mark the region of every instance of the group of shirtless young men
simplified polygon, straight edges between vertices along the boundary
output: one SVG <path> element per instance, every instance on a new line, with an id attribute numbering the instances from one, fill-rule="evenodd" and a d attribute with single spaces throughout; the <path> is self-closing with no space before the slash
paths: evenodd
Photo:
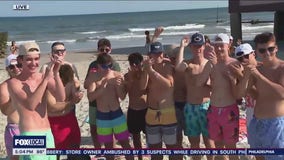
<path id="1" fill-rule="evenodd" d="M 98 40 L 98 58 L 89 65 L 84 84 L 90 104 L 89 109 L 89 119 L 91 133 L 95 148 L 100 148 L 103 143 L 106 148 L 113 148 L 113 136 L 123 148 L 132 148 L 129 142 L 129 131 L 132 135 L 135 149 L 142 148 L 139 132 L 143 131 L 146 135 L 146 143 L 149 148 L 162 148 L 163 142 L 167 148 L 182 148 L 182 130 L 188 138 L 191 148 L 199 148 L 201 134 L 206 148 L 236 148 L 239 135 L 239 109 L 236 100 L 249 96 L 255 100 L 254 114 L 248 129 L 248 138 L 251 148 L 284 148 L 284 142 L 284 62 L 277 58 L 278 47 L 274 35 L 270 33 L 261 33 L 254 38 L 255 50 L 248 44 L 242 44 L 235 49 L 234 55 L 230 58 L 230 39 L 228 35 L 221 33 L 216 35 L 211 44 L 205 43 L 204 35 L 196 33 L 189 37 L 182 38 L 179 47 L 175 47 L 166 53 L 162 44 L 155 41 L 150 44 L 148 55 L 143 57 L 140 53 L 132 53 L 128 57 L 130 67 L 126 74 L 122 76 L 118 63 L 111 58 L 111 43 L 106 39 Z M 38 70 L 40 57 L 40 47 L 35 43 L 26 43 L 19 46 L 19 56 L 7 60 L 6 66 L 11 78 L 1 84 L 0 97 L 1 111 L 8 116 L 8 127 L 13 128 L 13 124 L 19 124 L 19 130 L 10 134 L 33 135 L 46 135 L 47 147 L 54 148 L 74 147 L 79 149 L 80 143 L 80 134 L 74 111 L 75 104 L 79 102 L 83 96 L 77 84 L 79 78 L 75 67 L 70 63 L 64 61 L 66 50 L 63 43 L 58 43 L 52 46 L 51 60 L 39 74 Z M 126 118 L 120 107 L 120 100 L 124 99 L 128 93 L 129 99 L 129 105 Z M 60 68 L 65 65 L 71 66 L 72 70 L 70 78 L 66 80 L 66 76 L 61 76 Z M 188 46 L 192 54 L 192 59 L 184 60 L 184 50 Z M 58 134 L 67 134 L 75 134 L 70 137 L 62 140 Z M 283 159 L 283 156 L 265 156 L 266 159 Z M 151 159 L 156 160 L 163 159 L 163 155 L 152 155 Z M 72 128 L 71 131 L 59 131 L 62 126 Z M 169 155 L 170 159 L 182 159 L 183 156 Z M 37 159 L 40 158 L 34 155 L 19 158 Z M 46 156 L 39 159 L 56 159 L 56 156 Z M 221 159 L 227 157 L 219 157 L 207 156 L 207 159 Z M 65 122 L 68 116 L 68 126 L 59 122 Z M 238 156 L 229 156 L 229 159 L 238 159 Z M 12 144 L 11 137 L 6 144 Z M 126 156 L 126 159 L 133 159 L 133 156 Z M 193 156 L 193 159 L 200 159 L 200 156 Z M 256 62 L 256 56 L 260 58 L 260 62 Z M 115 156 L 105 156 L 112 160 Z M 265 157 L 255 157 L 260 160 Z M 63 116 L 64 118 L 56 119 Z"/>

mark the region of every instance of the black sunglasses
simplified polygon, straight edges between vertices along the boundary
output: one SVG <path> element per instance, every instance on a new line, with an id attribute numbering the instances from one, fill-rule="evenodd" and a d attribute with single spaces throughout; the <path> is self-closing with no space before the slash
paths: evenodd
<path id="1" fill-rule="evenodd" d="M 270 54 L 271 53 L 275 50 L 276 47 L 274 46 L 266 48 L 260 48 L 258 49 L 259 53 L 263 54 L 267 52 L 268 50 Z"/>
<path id="2" fill-rule="evenodd" d="M 237 60 L 241 62 L 245 59 L 249 59 L 249 54 L 245 55 L 241 57 L 238 57 Z"/>
<path id="3" fill-rule="evenodd" d="M 19 63 L 14 65 L 10 65 L 7 67 L 11 70 L 15 69 L 17 67 L 18 68 L 22 68 L 22 64 Z"/>
<path id="4" fill-rule="evenodd" d="M 57 50 L 53 50 L 53 53 L 58 54 L 62 54 L 67 50 L 65 49 L 59 49 Z"/>

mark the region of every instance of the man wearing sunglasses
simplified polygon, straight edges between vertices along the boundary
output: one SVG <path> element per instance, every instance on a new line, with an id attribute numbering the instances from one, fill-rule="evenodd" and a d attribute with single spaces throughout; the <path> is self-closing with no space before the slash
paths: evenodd
<path id="1" fill-rule="evenodd" d="M 51 47 L 51 55 L 49 56 L 54 57 L 58 57 L 58 58 L 63 60 L 64 64 L 69 64 L 72 68 L 74 72 L 74 74 L 77 80 L 79 80 L 79 77 L 77 69 L 75 65 L 70 62 L 69 62 L 65 60 L 64 59 L 67 53 L 65 46 L 63 42 L 54 42 Z M 40 71 L 41 73 L 45 73 L 45 71 L 46 67 L 52 62 L 49 62 L 45 64 L 41 67 Z"/>
<path id="2" fill-rule="evenodd" d="M 89 102 L 89 118 L 90 130 L 94 146 L 96 147 L 94 148 L 99 148 L 101 147 L 97 140 L 96 135 L 97 137 L 96 124 L 96 101 L 93 101 Z M 102 38 L 104 39 L 100 39 L 97 43 L 97 47 L 98 55 L 105 54 L 111 54 L 111 52 L 112 50 L 110 41 L 108 39 Z M 91 63 L 88 68 L 84 83 L 84 87 L 86 90 L 89 86 L 91 82 L 88 81 L 91 76 L 97 72 L 98 68 L 98 64 L 96 60 L 92 62 Z M 115 71 L 119 71 L 121 70 L 119 64 L 115 61 L 113 61 L 111 69 Z"/>
<path id="3" fill-rule="evenodd" d="M 113 135 L 118 141 L 123 149 L 130 149 L 131 147 L 129 143 L 129 133 L 127 127 L 125 115 L 123 113 L 120 106 L 120 100 L 122 100 L 126 97 L 126 93 L 124 85 L 124 80 L 122 74 L 119 72 L 111 70 L 113 62 L 112 57 L 108 54 L 100 54 L 97 59 L 98 69 L 96 73 L 89 77 L 91 82 L 87 90 L 88 100 L 91 102 L 96 100 L 96 113 L 97 139 L 99 143 L 104 144 L 106 149 L 113 149 Z M 108 160 L 114 158 L 114 154 L 110 156 L 106 156 Z M 126 156 L 126 159 L 134 159 L 134 156 Z"/>
<path id="4" fill-rule="evenodd" d="M 17 55 L 13 54 L 10 54 L 5 60 L 6 70 L 8 73 L 10 77 L 9 79 L 5 81 L 0 84 L 0 108 L 2 113 L 7 116 L 7 124 L 5 130 L 5 141 L 6 151 L 9 159 L 14 160 L 18 159 L 18 156 L 12 155 L 13 141 L 13 136 L 18 134 L 19 136 L 20 132 L 18 125 L 19 121 L 19 116 L 17 110 L 12 106 L 10 97 L 8 90 L 7 81 L 11 78 L 15 77 L 20 74 L 22 69 L 21 65 L 17 62 Z"/>
<path id="5" fill-rule="evenodd" d="M 260 66 L 250 64 L 244 65 L 244 77 L 238 86 L 238 91 L 240 95 L 245 96 L 246 93 L 251 93 L 256 100 L 254 111 L 254 116 L 249 125 L 248 134 L 248 141 L 252 148 L 284 148 L 284 94 L 284 62 L 277 57 L 278 48 L 276 42 L 275 36 L 272 33 L 266 32 L 256 36 L 254 39 L 255 45 L 255 51 L 257 55 L 261 59 L 263 64 Z M 265 156 L 265 160 L 266 159 L 281 160 L 284 158 L 283 155 L 274 155 L 272 156 Z M 264 157 L 257 157 L 257 159 L 264 158 Z"/>

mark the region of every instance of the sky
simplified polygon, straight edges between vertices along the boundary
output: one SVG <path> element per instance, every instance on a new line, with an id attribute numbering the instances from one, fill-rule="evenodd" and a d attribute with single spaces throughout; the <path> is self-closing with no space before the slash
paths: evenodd
<path id="1" fill-rule="evenodd" d="M 176 1 L 161 1 L 157 0 L 151 1 L 140 1 L 136 0 L 122 1 L 71 1 L 64 0 L 60 1 L 51 0 L 53 1 L 31 0 L 33 1 L 15 1 L 17 0 L 12 1 L 0 0 L 0 17 L 11 17 L 34 16 L 39 16 L 62 15 L 68 15 L 89 14 L 110 13 L 133 12 L 149 11 L 170 10 L 190 9 L 205 8 L 228 7 L 228 0 L 221 0 L 217 1 L 213 0 L 198 0 Z M 29 5 L 29 10 L 13 10 L 13 5 Z"/>

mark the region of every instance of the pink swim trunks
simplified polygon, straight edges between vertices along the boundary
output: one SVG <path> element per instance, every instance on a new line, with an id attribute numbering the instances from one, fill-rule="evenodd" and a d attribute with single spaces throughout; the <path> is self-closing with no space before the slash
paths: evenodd
<path id="1" fill-rule="evenodd" d="M 207 113 L 208 125 L 209 136 L 212 140 L 217 141 L 222 141 L 227 144 L 233 144 L 237 142 L 238 142 L 239 128 L 239 109 L 236 103 L 231 105 L 223 107 L 210 106 Z"/>
<path id="2" fill-rule="evenodd" d="M 8 123 L 5 129 L 5 143 L 8 157 L 11 157 L 12 156 L 13 142 L 13 137 L 14 135 L 18 135 L 20 134 L 20 130 L 19 129 L 18 124 L 14 124 Z"/>

